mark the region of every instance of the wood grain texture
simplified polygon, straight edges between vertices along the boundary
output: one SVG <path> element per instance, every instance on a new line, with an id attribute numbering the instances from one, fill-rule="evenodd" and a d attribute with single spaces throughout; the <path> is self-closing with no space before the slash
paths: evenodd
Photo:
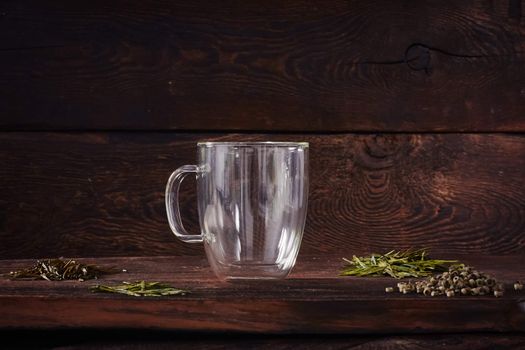
<path id="1" fill-rule="evenodd" d="M 61 256 L 203 255 L 203 246 L 181 243 L 169 232 L 164 205 L 164 186 L 172 170 L 182 165 L 196 163 L 196 141 L 269 140 L 310 141 L 310 190 L 307 222 L 301 252 L 318 254 L 334 252 L 361 253 L 411 247 L 427 247 L 435 251 L 505 254 L 522 253 L 525 246 L 525 139 L 524 135 L 470 134 L 395 134 L 285 135 L 240 135 L 148 133 L 14 133 L 0 134 L 0 259 Z M 195 180 L 183 184 L 181 196 L 182 216 L 189 232 L 199 233 L 195 188 Z"/>
<path id="2" fill-rule="evenodd" d="M 466 297 L 448 298 L 384 293 L 385 287 L 394 285 L 398 281 L 390 278 L 355 278 L 337 276 L 341 263 L 340 256 L 308 257 L 304 255 L 288 279 L 271 281 L 238 281 L 234 283 L 221 282 L 215 278 L 205 260 L 193 257 L 105 258 L 82 260 L 104 266 L 117 266 L 128 271 L 94 281 L 78 282 L 18 281 L 0 280 L 0 328 L 65 329 L 84 329 L 88 328 L 109 329 L 154 329 L 196 331 L 221 331 L 263 333 L 417 333 L 473 332 L 478 331 L 501 332 L 523 331 L 525 324 L 524 294 L 510 289 L 511 283 L 525 274 L 525 259 L 524 255 L 501 257 L 471 256 L 456 256 L 466 263 L 497 277 L 508 289 L 503 297 Z M 89 292 L 88 286 L 99 283 L 114 284 L 124 280 L 138 280 L 166 281 L 177 287 L 190 290 L 188 295 L 152 299 Z M 27 260 L 7 260 L 0 267 L 0 274 L 32 264 Z"/>
<path id="3" fill-rule="evenodd" d="M 471 349 L 482 350 L 494 350 L 520 349 L 525 347 L 525 337 L 521 334 L 464 334 L 439 334 L 394 336 L 390 335 L 351 335 L 249 335 L 229 334 L 225 335 L 209 334 L 186 334 L 178 332 L 157 332 L 132 330 L 114 331 L 32 331 L 0 332 L 1 336 L 19 339 L 17 344 L 22 344 L 23 348 L 67 350 L 77 349 L 112 350 L 144 350 L 149 349 L 162 350 L 166 349 L 195 350 L 236 350 L 255 349 L 288 350 L 302 349 L 307 350 L 416 350 L 436 349 L 453 350 Z"/>
<path id="4" fill-rule="evenodd" d="M 52 3 L 37 1 L 5 1 L 0 4 L 0 93 L 0 128 L 4 130 L 111 129 L 198 130 L 391 131 L 525 131 L 525 31 L 520 2 L 474 0 L 458 2 L 414 1 L 305 1 L 273 2 L 153 1 L 115 2 L 93 1 L 81 3 L 61 0 Z"/>

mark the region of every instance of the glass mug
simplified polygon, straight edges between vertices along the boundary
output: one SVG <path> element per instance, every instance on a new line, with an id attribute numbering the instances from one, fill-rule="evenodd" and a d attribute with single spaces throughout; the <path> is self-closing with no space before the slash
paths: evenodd
<path id="1" fill-rule="evenodd" d="M 284 278 L 288 275 L 295 263 L 301 243 L 306 217 L 308 193 L 308 143 L 276 142 L 198 142 L 198 165 L 184 165 L 173 172 L 168 181 L 166 189 L 166 207 L 169 224 L 172 231 L 182 241 L 190 243 L 203 242 L 208 260 L 217 277 L 224 280 L 239 279 L 275 279 Z M 183 227 L 179 210 L 178 195 L 181 182 L 189 173 L 195 173 L 197 181 L 199 219 L 201 231 L 201 235 L 189 235 Z"/>

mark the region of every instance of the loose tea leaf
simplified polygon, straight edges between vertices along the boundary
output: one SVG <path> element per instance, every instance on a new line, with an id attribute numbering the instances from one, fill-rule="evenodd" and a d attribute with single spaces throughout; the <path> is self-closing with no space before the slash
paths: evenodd
<path id="1" fill-rule="evenodd" d="M 449 267 L 448 271 L 442 273 L 435 276 L 429 277 L 421 281 L 411 282 L 399 282 L 397 285 L 399 292 L 404 294 L 413 293 L 422 294 L 426 296 L 437 296 L 446 295 L 447 297 L 462 296 L 476 296 L 493 295 L 497 297 L 503 296 L 504 290 L 504 286 L 496 280 L 485 274 L 463 264 L 455 265 Z"/>
<path id="2" fill-rule="evenodd" d="M 98 285 L 92 286 L 90 289 L 94 292 L 118 293 L 133 296 L 158 297 L 162 296 L 179 295 L 184 295 L 189 292 L 185 290 L 176 289 L 169 285 L 158 282 L 137 281 L 136 283 L 125 282 L 121 285 L 114 286 Z"/>
<path id="3" fill-rule="evenodd" d="M 37 280 L 42 279 L 50 281 L 73 280 L 82 280 L 95 279 L 105 274 L 115 273 L 116 271 L 111 268 L 104 268 L 94 265 L 90 265 L 77 262 L 75 260 L 51 259 L 47 259 L 45 260 L 37 260 L 35 266 L 18 271 L 13 271 L 7 274 L 7 277 L 11 279 L 26 280 Z"/>
<path id="4" fill-rule="evenodd" d="M 449 265 L 458 262 L 455 260 L 442 260 L 430 259 L 424 249 L 414 250 L 409 250 L 403 251 L 391 251 L 382 255 L 373 254 L 369 257 L 358 257 L 354 255 L 351 261 L 345 258 L 343 259 L 347 264 L 340 273 L 344 276 L 382 276 L 387 275 L 398 279 L 410 277 L 426 277 L 437 271 L 446 271 Z"/>

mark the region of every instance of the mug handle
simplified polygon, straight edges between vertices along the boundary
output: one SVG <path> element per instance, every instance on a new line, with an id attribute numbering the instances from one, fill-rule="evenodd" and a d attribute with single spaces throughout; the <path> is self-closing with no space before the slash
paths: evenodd
<path id="1" fill-rule="evenodd" d="M 170 227 L 175 236 L 184 242 L 191 243 L 198 243 L 203 242 L 203 238 L 202 234 L 198 235 L 189 235 L 183 226 L 181 219 L 179 201 L 178 202 L 180 184 L 181 184 L 185 177 L 191 173 L 199 173 L 199 168 L 195 165 L 184 165 L 175 170 L 171 175 L 167 183 L 165 194 L 165 201 L 168 219 Z"/>

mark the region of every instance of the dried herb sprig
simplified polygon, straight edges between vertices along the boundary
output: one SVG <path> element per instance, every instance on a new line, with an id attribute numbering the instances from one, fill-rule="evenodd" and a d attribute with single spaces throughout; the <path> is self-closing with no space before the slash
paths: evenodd
<path id="1" fill-rule="evenodd" d="M 449 265 L 458 262 L 455 260 L 443 260 L 429 259 L 425 249 L 413 250 L 410 249 L 405 251 L 391 251 L 382 255 L 373 254 L 369 257 L 358 257 L 354 255 L 351 260 L 345 258 L 343 259 L 347 264 L 340 273 L 344 276 L 357 276 L 361 277 L 368 276 L 382 276 L 387 275 L 398 279 L 410 277 L 418 278 L 428 276 L 435 272 L 446 271 Z"/>
<path id="2" fill-rule="evenodd" d="M 138 297 L 142 296 L 149 297 L 155 297 L 177 295 L 184 295 L 190 292 L 180 289 L 176 289 L 169 285 L 158 282 L 135 281 L 135 283 L 125 282 L 121 285 L 114 286 L 100 285 L 96 285 L 89 288 L 94 292 L 118 293 Z"/>
<path id="3" fill-rule="evenodd" d="M 7 274 L 6 276 L 11 279 L 26 280 L 37 280 L 41 279 L 50 281 L 73 280 L 78 280 L 82 281 L 90 279 L 96 279 L 102 275 L 116 272 L 116 270 L 112 268 L 104 268 L 94 265 L 83 264 L 74 260 L 64 260 L 60 258 L 58 259 L 53 259 L 37 260 L 34 266 L 17 271 L 13 271 Z"/>

